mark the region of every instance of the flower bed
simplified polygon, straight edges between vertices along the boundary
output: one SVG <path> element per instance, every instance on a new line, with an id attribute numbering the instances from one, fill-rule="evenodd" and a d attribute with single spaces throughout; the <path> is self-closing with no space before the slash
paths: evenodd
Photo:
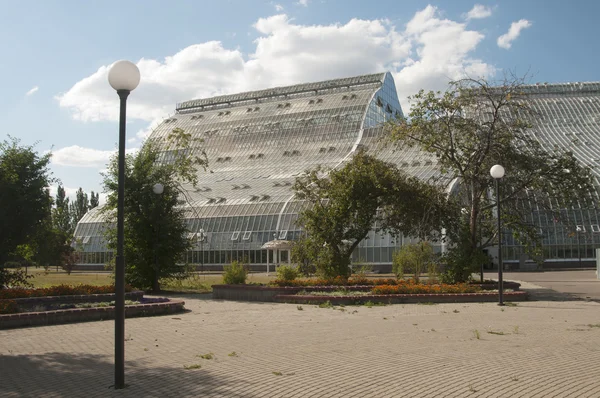
<path id="1" fill-rule="evenodd" d="M 114 293 L 115 289 L 114 285 L 97 286 L 80 284 L 81 285 L 67 285 L 63 284 L 47 288 L 27 289 L 18 288 L 8 289 L 0 289 L 0 299 L 10 299 L 21 298 L 38 297 L 55 296 L 78 295 L 107 294 Z M 131 286 L 125 286 L 125 291 L 128 292 L 132 291 Z"/>
<path id="2" fill-rule="evenodd" d="M 498 291 L 485 291 L 497 287 L 490 283 L 484 288 L 478 284 L 459 284 L 455 285 L 439 284 L 418 284 L 411 281 L 397 281 L 393 279 L 387 279 L 371 280 L 369 285 L 338 285 L 316 286 L 318 279 L 292 281 L 295 286 L 226 285 L 213 285 L 213 298 L 218 299 L 243 301 L 280 302 L 320 302 L 334 296 L 341 303 L 365 302 L 375 300 L 385 302 L 415 302 L 498 301 Z M 516 291 L 505 291 L 504 295 L 510 300 L 518 301 L 527 299 L 527 293 Z M 341 290 L 353 292 L 365 292 L 360 294 L 344 294 Z M 520 284 L 510 285 L 510 290 L 517 290 Z M 508 282 L 504 286 L 508 288 Z M 325 292 L 320 294 L 314 292 Z"/>
<path id="3" fill-rule="evenodd" d="M 41 326 L 59 324 L 114 319 L 115 315 L 115 307 L 96 307 L 94 308 L 79 308 L 40 312 L 34 312 L 0 315 L 0 329 L 5 329 L 23 327 Z M 184 301 L 178 300 L 169 300 L 166 302 L 157 302 L 143 303 L 125 306 L 125 316 L 128 318 L 171 314 L 184 311 Z"/>
<path id="4" fill-rule="evenodd" d="M 114 303 L 115 297 L 114 286 L 100 286 L 80 285 L 76 286 L 61 285 L 43 289 L 6 289 L 0 290 L 0 329 L 78 322 L 113 319 L 115 310 Z M 143 291 L 129 291 L 125 293 L 126 300 L 125 313 L 127 317 L 160 315 L 184 311 L 184 302 L 165 298 L 143 298 Z M 44 296 L 44 294 L 51 294 L 51 296 Z M 132 290 L 128 286 L 126 290 Z"/>
<path id="5" fill-rule="evenodd" d="M 283 303 L 308 304 L 320 304 L 328 301 L 334 305 L 342 305 L 363 304 L 369 302 L 373 303 L 394 304 L 421 303 L 449 303 L 472 302 L 498 302 L 498 294 L 489 292 L 480 292 L 478 293 L 451 293 L 429 294 L 400 294 L 378 295 L 374 294 L 355 296 L 341 296 L 299 295 L 276 295 L 273 301 Z M 517 292 L 505 292 L 503 296 L 505 301 L 525 301 L 529 298 L 526 292 L 519 291 Z"/>
<path id="6" fill-rule="evenodd" d="M 376 295 L 403 294 L 434 294 L 457 293 L 475 293 L 481 291 L 481 287 L 467 284 L 458 284 L 454 285 L 442 284 L 419 284 L 412 282 L 407 282 L 405 283 L 399 283 L 395 285 L 382 285 L 373 287 L 372 293 Z"/>

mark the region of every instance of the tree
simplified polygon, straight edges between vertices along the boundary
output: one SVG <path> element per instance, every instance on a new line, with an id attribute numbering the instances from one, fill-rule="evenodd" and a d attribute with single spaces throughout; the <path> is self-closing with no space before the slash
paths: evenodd
<path id="1" fill-rule="evenodd" d="M 449 185 L 454 181 L 458 182 L 457 196 L 464 210 L 464 216 L 449 233 L 461 252 L 455 266 L 465 268 L 453 270 L 458 281 L 468 278 L 481 258 L 483 248 L 496 244 L 499 234 L 494 219 L 495 195 L 489 171 L 494 164 L 501 164 L 507 169 L 501 185 L 504 189 L 501 199 L 503 225 L 534 256 L 539 253 L 540 241 L 539 232 L 531 221 L 531 205 L 536 205 L 552 211 L 573 205 L 577 199 L 588 198 L 592 180 L 589 169 L 582 167 L 571 152 L 557 148 L 543 148 L 530 130 L 539 120 L 539 116 L 529 105 L 523 79 L 508 76 L 499 84 L 493 85 L 484 80 L 466 79 L 451 83 L 446 93 L 421 91 L 411 99 L 414 103 L 407 119 L 396 120 L 389 126 L 390 138 L 401 148 L 415 146 L 437 157 L 442 179 Z"/>
<path id="2" fill-rule="evenodd" d="M 51 154 L 39 155 L 32 146 L 21 146 L 18 139 L 10 137 L 8 139 L 0 143 L 0 221 L 2 225 L 0 229 L 0 264 L 4 263 L 8 257 L 19 245 L 27 243 L 38 227 L 49 214 L 49 196 L 46 190 L 53 180 L 48 169 Z"/>
<path id="3" fill-rule="evenodd" d="M 89 208 L 90 210 L 98 206 L 99 204 L 99 193 L 94 193 L 94 191 L 91 191 L 91 194 Z"/>
<path id="4" fill-rule="evenodd" d="M 76 193 L 76 197 L 75 202 L 71 203 L 70 208 L 71 222 L 74 230 L 77 224 L 87 212 L 89 208 L 89 203 L 88 196 L 80 186 Z"/>
<path id="5" fill-rule="evenodd" d="M 69 198 L 66 197 L 66 193 L 64 188 L 60 183 L 57 188 L 57 193 L 55 199 L 55 206 L 52 212 L 52 216 L 54 228 L 55 228 L 67 235 L 72 235 L 74 230 L 74 226 L 71 220 L 69 209 Z"/>
<path id="6" fill-rule="evenodd" d="M 374 227 L 378 223 L 384 229 L 399 233 L 404 233 L 419 229 L 432 231 L 439 228 L 439 220 L 422 217 L 426 208 L 431 207 L 431 197 L 426 194 L 436 191 L 431 187 L 425 187 L 418 179 L 407 176 L 394 165 L 380 160 L 360 150 L 343 168 L 336 170 L 328 170 L 318 167 L 297 178 L 293 188 L 298 199 L 307 201 L 310 205 L 301 212 L 298 221 L 307 232 L 307 237 L 300 241 L 293 253 L 297 260 L 309 259 L 316 265 L 321 274 L 327 277 L 348 276 L 350 259 L 352 252 Z M 405 218 L 400 218 L 397 214 L 407 214 Z M 427 229 L 423 223 L 428 223 Z"/>
<path id="7" fill-rule="evenodd" d="M 190 184 L 196 186 L 198 179 L 198 168 L 205 168 L 207 164 L 206 155 L 197 145 L 201 140 L 194 139 L 181 129 L 174 129 L 167 139 L 166 148 L 161 142 L 147 141 L 136 155 L 127 155 L 125 163 L 125 195 L 124 199 L 125 231 L 125 243 L 124 252 L 126 261 L 125 278 L 126 282 L 138 288 L 151 289 L 155 292 L 160 291 L 160 279 L 180 276 L 185 268 L 177 264 L 190 245 L 186 235 L 188 231 L 185 216 L 185 193 L 181 188 L 181 184 Z M 104 214 L 115 227 L 118 181 L 118 158 L 113 156 L 103 182 L 107 194 L 107 202 L 103 209 Z M 116 229 L 110 229 L 107 236 L 109 247 L 116 250 Z M 153 186 L 158 183 L 162 183 L 165 191 L 159 196 L 153 192 Z M 165 153 L 169 153 L 169 159 L 164 158 Z M 189 148 L 195 148 L 192 153 Z"/>

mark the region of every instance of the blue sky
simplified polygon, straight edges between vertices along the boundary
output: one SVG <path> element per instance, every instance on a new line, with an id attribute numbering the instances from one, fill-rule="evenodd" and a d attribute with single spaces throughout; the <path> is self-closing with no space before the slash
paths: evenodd
<path id="1" fill-rule="evenodd" d="M 596 23 L 600 3 L 591 1 L 505 1 L 329 0 L 291 0 L 269 1 L 256 0 L 186 1 L 130 0 L 93 2 L 76 0 L 0 1 L 0 47 L 4 56 L 0 68 L 2 139 L 10 135 L 21 139 L 24 144 L 36 144 L 39 151 L 53 150 L 52 170 L 71 194 L 79 187 L 101 192 L 101 172 L 117 141 L 117 98 L 106 82 L 107 69 L 115 61 L 126 58 L 139 64 L 143 80 L 129 98 L 128 149 L 136 149 L 154 125 L 174 111 L 176 101 L 387 70 L 393 73 L 403 108 L 407 107 L 406 97 L 421 89 L 444 89 L 447 81 L 467 74 L 491 78 L 500 77 L 505 70 L 514 70 L 520 75 L 530 72 L 532 82 L 600 81 L 600 53 L 594 38 L 600 37 L 600 26 Z"/>

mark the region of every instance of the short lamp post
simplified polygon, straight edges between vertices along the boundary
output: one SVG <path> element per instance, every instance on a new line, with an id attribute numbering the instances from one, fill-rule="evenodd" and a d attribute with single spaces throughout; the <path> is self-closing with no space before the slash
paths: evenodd
<path id="1" fill-rule="evenodd" d="M 502 306 L 504 305 L 503 298 L 503 270 L 502 247 L 501 220 L 501 207 L 500 203 L 501 199 L 499 187 L 499 180 L 504 177 L 505 171 L 504 167 L 500 165 L 494 165 L 490 170 L 490 175 L 494 178 L 495 182 L 496 199 L 497 217 L 498 241 L 498 277 L 499 305 Z"/>
<path id="2" fill-rule="evenodd" d="M 126 120 L 126 104 L 128 95 L 137 87 L 140 81 L 140 73 L 136 65 L 128 61 L 122 60 L 113 64 L 108 74 L 108 81 L 112 88 L 116 90 L 120 100 L 119 135 L 118 166 L 118 187 L 117 210 L 117 238 L 115 282 L 115 389 L 121 389 L 125 388 L 124 371 L 124 338 L 125 310 L 124 306 L 125 286 L 124 231 L 124 192 L 125 158 Z"/>
<path id="3" fill-rule="evenodd" d="M 153 288 L 154 292 L 158 292 L 159 288 L 159 269 L 158 256 L 160 237 L 160 214 L 155 214 L 155 220 L 154 220 L 156 232 L 155 244 L 154 248 L 155 264 L 155 273 L 153 283 Z M 160 183 L 153 184 L 153 192 L 160 198 L 164 191 L 164 185 Z M 154 208 L 159 208 L 158 204 Z"/>
<path id="4" fill-rule="evenodd" d="M 204 271 L 203 267 L 204 263 L 203 256 L 203 244 L 206 237 L 204 229 L 200 229 L 198 233 L 198 238 L 200 241 L 200 256 L 201 270 L 202 274 Z"/>

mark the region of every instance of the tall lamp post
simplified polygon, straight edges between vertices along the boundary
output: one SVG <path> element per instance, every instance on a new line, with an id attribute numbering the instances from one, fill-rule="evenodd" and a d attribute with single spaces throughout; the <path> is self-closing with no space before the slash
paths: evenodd
<path id="1" fill-rule="evenodd" d="M 201 269 L 202 274 L 203 272 L 203 263 L 204 265 L 203 256 L 203 244 L 206 236 L 205 233 L 204 229 L 200 229 L 198 233 L 198 237 L 200 241 L 201 251 L 200 255 Z"/>
<path id="2" fill-rule="evenodd" d="M 504 167 L 500 165 L 494 165 L 490 170 L 490 175 L 494 178 L 495 182 L 497 217 L 498 239 L 498 277 L 499 305 L 502 306 L 504 305 L 503 300 L 503 271 L 502 248 L 501 220 L 501 214 L 499 182 L 500 179 L 504 177 L 505 171 Z"/>
<path id="3" fill-rule="evenodd" d="M 154 222 L 156 223 L 156 237 L 154 249 L 155 259 L 155 273 L 153 283 L 153 289 L 155 292 L 159 292 L 159 273 L 158 254 L 158 250 L 160 239 L 160 232 L 159 228 L 160 216 L 155 214 L 155 218 Z M 164 185 L 160 183 L 153 184 L 153 191 L 156 195 L 160 197 L 164 191 Z"/>
<path id="4" fill-rule="evenodd" d="M 108 81 L 112 88 L 116 90 L 120 100 L 119 139 L 118 166 L 118 189 L 117 212 L 117 239 L 115 283 L 115 389 L 121 389 L 125 387 L 124 374 L 124 324 L 125 319 L 124 296 L 125 263 L 124 256 L 124 188 L 125 160 L 126 118 L 126 103 L 128 95 L 137 87 L 140 81 L 140 73 L 136 65 L 128 61 L 122 60 L 113 64 L 108 74 Z"/>

